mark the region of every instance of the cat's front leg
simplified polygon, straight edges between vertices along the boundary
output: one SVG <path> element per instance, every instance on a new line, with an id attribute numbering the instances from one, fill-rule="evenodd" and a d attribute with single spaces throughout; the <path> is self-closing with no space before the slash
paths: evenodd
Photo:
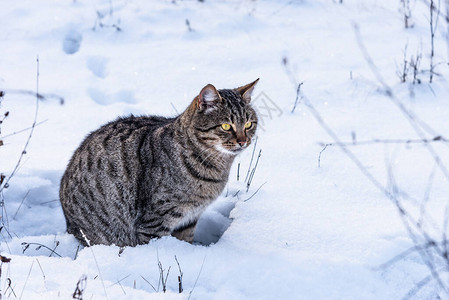
<path id="1" fill-rule="evenodd" d="M 183 227 L 176 229 L 171 233 L 171 235 L 179 239 L 187 242 L 192 243 L 194 238 L 194 233 L 197 222 L 197 220 L 196 220 L 192 222 Z"/>
<path id="2" fill-rule="evenodd" d="M 163 236 L 167 236 L 171 233 L 170 229 L 162 225 L 161 225 L 157 227 L 152 226 L 149 224 L 143 224 L 139 226 L 138 227 L 136 231 L 136 235 L 138 242 L 138 244 L 148 244 L 151 239 L 159 238 Z"/>

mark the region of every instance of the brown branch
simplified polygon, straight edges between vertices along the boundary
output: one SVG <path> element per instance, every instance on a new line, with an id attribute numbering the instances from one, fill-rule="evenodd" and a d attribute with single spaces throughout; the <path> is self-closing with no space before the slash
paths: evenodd
<path id="1" fill-rule="evenodd" d="M 65 98 L 59 95 L 50 93 L 42 94 L 38 92 L 34 92 L 29 90 L 19 89 L 6 89 L 4 90 L 3 91 L 3 95 L 8 94 L 15 94 L 28 95 L 36 98 L 43 101 L 53 98 L 58 100 L 62 106 L 65 102 Z"/>
<path id="2" fill-rule="evenodd" d="M 35 91 L 36 99 L 36 105 L 33 123 L 31 127 L 31 130 L 24 147 L 18 160 L 12 172 L 7 179 L 3 183 L 0 187 L 0 193 L 6 188 L 8 188 L 9 184 L 9 182 L 18 170 L 23 158 L 26 153 L 29 143 L 34 132 L 34 128 L 35 128 L 37 122 L 37 118 L 39 107 L 39 96 L 38 98 L 39 92 L 39 59 L 37 56 L 36 63 L 36 93 Z"/>

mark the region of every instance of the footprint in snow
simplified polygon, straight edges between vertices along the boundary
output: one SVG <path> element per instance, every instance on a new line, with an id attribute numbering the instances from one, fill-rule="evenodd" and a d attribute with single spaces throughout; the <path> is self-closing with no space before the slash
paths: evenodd
<path id="1" fill-rule="evenodd" d="M 127 90 L 122 90 L 116 93 L 111 94 L 107 94 L 100 90 L 92 87 L 87 89 L 87 92 L 89 96 L 90 96 L 92 100 L 101 105 L 110 105 L 110 104 L 123 102 L 124 103 L 134 104 L 137 102 L 135 98 L 134 99 L 134 95 L 133 91 Z"/>
<path id="2" fill-rule="evenodd" d="M 79 51 L 81 45 L 82 37 L 81 33 L 80 33 L 76 30 L 72 29 L 67 32 L 63 40 L 62 45 L 63 51 L 67 54 L 73 54 Z"/>
<path id="3" fill-rule="evenodd" d="M 108 59 L 104 57 L 100 56 L 91 56 L 87 59 L 86 64 L 87 68 L 96 76 L 100 78 L 106 78 L 108 74 L 107 63 L 108 63 Z"/>

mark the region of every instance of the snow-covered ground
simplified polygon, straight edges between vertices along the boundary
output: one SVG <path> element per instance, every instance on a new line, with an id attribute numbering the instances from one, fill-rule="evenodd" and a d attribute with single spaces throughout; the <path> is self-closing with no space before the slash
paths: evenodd
<path id="1" fill-rule="evenodd" d="M 449 106 L 447 24 L 441 15 L 436 26 L 434 63 L 438 74 L 429 85 L 430 12 L 424 1 L 411 0 L 411 28 L 405 30 L 401 1 L 384 0 L 304 1 L 239 1 L 49 0 L 3 1 L 0 12 L 0 89 L 6 92 L 0 104 L 0 121 L 8 110 L 10 114 L 1 125 L 0 172 L 8 177 L 16 165 L 30 131 L 13 134 L 32 125 L 36 109 L 35 97 L 22 92 L 38 89 L 47 98 L 39 102 L 35 129 L 18 171 L 0 196 L 3 201 L 0 254 L 12 260 L 1 265 L 0 293 L 4 297 L 28 299 L 71 298 L 79 282 L 84 299 L 286 299 L 425 299 L 448 298 L 448 294 L 429 276 L 430 271 L 416 250 L 390 264 L 380 267 L 414 245 L 394 203 L 369 180 L 338 146 L 330 145 L 323 151 L 323 143 L 334 142 L 312 114 L 311 104 L 343 142 L 356 143 L 347 147 L 381 185 L 398 197 L 410 216 L 418 220 L 423 210 L 425 218 L 421 226 L 437 241 L 444 240 L 447 227 L 445 214 L 449 184 L 441 166 L 449 166 L 449 152 L 446 142 L 418 143 L 362 143 L 376 139 L 403 140 L 422 138 L 407 119 L 392 100 L 396 100 L 434 130 L 424 130 L 424 138 L 447 137 Z M 233 88 L 260 78 L 253 101 L 262 121 L 252 167 L 260 150 L 261 155 L 248 193 L 244 180 L 248 171 L 253 149 L 248 150 L 237 159 L 225 192 L 200 220 L 193 245 L 168 237 L 153 241 L 147 245 L 122 250 L 113 246 L 96 246 L 82 249 L 73 237 L 65 233 L 65 222 L 58 198 L 59 180 L 71 155 L 87 133 L 120 115 L 137 114 L 156 114 L 172 116 L 183 110 L 208 82 L 219 88 Z M 400 82 L 405 48 L 407 61 L 422 53 L 419 77 L 422 83 L 413 85 L 411 70 L 405 84 Z M 382 81 L 392 89 L 393 98 L 389 97 L 364 56 L 362 48 L 367 50 Z M 448 287 L 445 265 L 435 259 L 436 269 Z M 162 291 L 158 261 L 165 271 L 167 292 Z M 182 270 L 183 293 L 178 294 L 178 263 Z M 299 82 L 303 82 L 296 108 L 292 114 Z M 436 164 L 429 151 L 434 151 L 443 162 Z M 63 105 L 52 94 L 64 97 Z"/>

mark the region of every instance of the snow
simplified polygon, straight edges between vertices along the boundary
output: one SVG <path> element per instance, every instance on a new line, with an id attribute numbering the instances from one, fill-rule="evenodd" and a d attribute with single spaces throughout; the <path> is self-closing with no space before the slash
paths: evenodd
<path id="1" fill-rule="evenodd" d="M 14 170 L 30 131 L 13 134 L 32 125 L 36 109 L 35 98 L 19 91 L 36 91 L 37 56 L 39 60 L 39 92 L 49 97 L 39 102 L 36 127 L 18 171 L 0 195 L 4 201 L 0 234 L 0 254 L 13 260 L 1 265 L 0 290 L 4 298 L 41 299 L 71 298 L 82 275 L 86 275 L 84 299 L 195 299 L 397 299 L 410 296 L 415 299 L 449 298 L 432 279 L 415 293 L 418 283 L 431 273 L 416 250 L 385 267 L 379 267 L 414 246 L 395 205 L 367 179 L 352 161 L 334 144 L 323 150 L 323 144 L 334 142 L 314 117 L 307 103 L 313 105 L 328 126 L 345 142 L 385 139 L 415 140 L 421 138 L 382 87 L 363 55 L 359 43 L 364 45 L 384 82 L 392 89 L 395 99 L 433 129 L 433 134 L 425 133 L 427 140 L 448 132 L 448 67 L 447 23 L 440 17 L 435 39 L 435 60 L 437 73 L 432 84 L 428 83 L 430 44 L 428 7 L 421 1 L 412 2 L 412 28 L 404 29 L 400 1 L 377 0 L 313 1 L 149 1 L 127 0 L 63 1 L 46 0 L 3 3 L 0 15 L 0 90 L 7 92 L 0 104 L 0 113 L 11 112 L 1 125 L 0 172 L 8 176 Z M 118 116 L 131 114 L 177 115 L 209 82 L 218 88 L 235 88 L 260 78 L 253 101 L 261 119 L 253 165 L 260 149 L 261 156 L 249 190 L 244 182 L 253 151 L 252 147 L 241 154 L 233 167 L 227 189 L 200 219 L 192 245 L 168 236 L 138 247 L 122 249 L 114 246 L 80 247 L 76 240 L 65 232 L 65 221 L 58 198 L 59 180 L 73 152 L 88 133 Z M 446 230 L 445 213 L 449 188 L 448 181 L 423 143 L 377 143 L 347 147 L 388 191 L 394 178 L 405 209 L 418 220 L 421 215 L 421 204 L 426 203 L 423 227 L 439 242 Z M 422 52 L 420 84 L 401 83 L 398 74 L 407 44 L 407 59 Z M 445 165 L 449 166 L 447 142 L 431 142 L 431 146 Z M 162 293 L 158 261 L 167 274 L 167 293 Z M 175 256 L 182 268 L 184 293 L 178 294 L 178 267 Z M 301 81 L 301 96 L 293 114 L 297 86 Z M 64 97 L 62 105 L 52 94 Z M 445 277 L 443 265 L 437 265 Z"/>

